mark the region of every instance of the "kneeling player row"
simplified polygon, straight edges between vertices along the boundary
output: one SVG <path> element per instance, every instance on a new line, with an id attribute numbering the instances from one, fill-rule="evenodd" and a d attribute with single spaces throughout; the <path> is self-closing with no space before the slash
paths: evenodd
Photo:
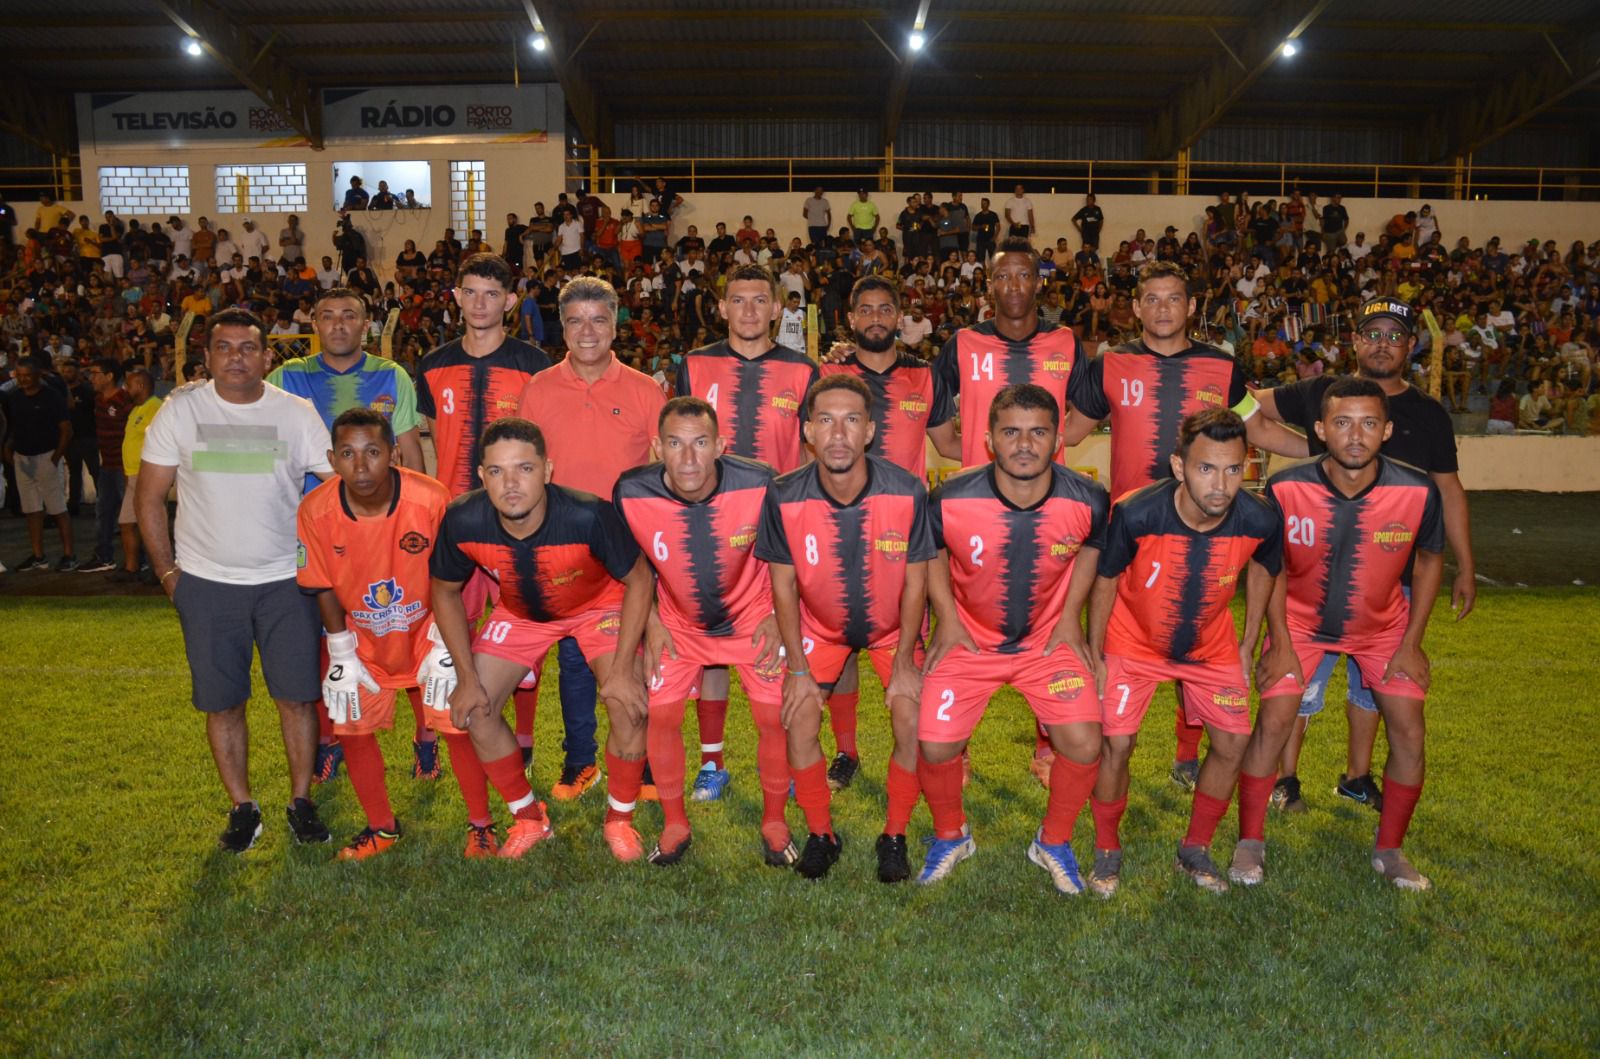
<path id="1" fill-rule="evenodd" d="M 325 625 L 341 642 L 324 691 L 341 733 L 370 732 L 392 717 L 392 689 L 420 682 L 448 742 L 479 850 L 493 844 L 486 787 L 492 783 L 514 816 L 501 856 L 518 857 L 551 832 L 501 708 L 560 638 L 574 636 L 594 669 L 608 710 L 606 843 L 621 861 L 646 856 L 632 817 L 648 758 L 665 819 L 650 861 L 675 864 L 690 846 L 681 722 L 707 667 L 736 666 L 754 711 L 764 808 L 761 832 L 765 861 L 820 879 L 840 855 L 819 733 L 825 695 L 855 652 L 866 650 L 883 683 L 894 734 L 877 876 L 887 883 L 909 878 L 906 828 L 919 797 L 926 797 L 936 830 L 918 881 L 939 881 L 975 849 L 962 809 L 963 752 L 994 692 L 1009 682 L 1024 695 L 1055 750 L 1047 812 L 1029 854 L 1063 893 L 1115 893 L 1122 869 L 1118 834 L 1135 736 L 1158 683 L 1179 681 L 1186 711 L 1212 735 L 1176 864 L 1207 890 L 1264 877 L 1263 822 L 1277 756 L 1294 716 L 1303 674 L 1328 650 L 1352 653 L 1371 681 L 1390 725 L 1392 751 L 1373 866 L 1400 886 L 1427 886 L 1398 849 L 1422 782 L 1422 701 L 1428 677 L 1420 639 L 1439 579 L 1440 500 L 1427 476 L 1377 455 L 1389 425 L 1382 391 L 1353 379 L 1330 388 L 1320 426 L 1329 455 L 1273 477 L 1265 499 L 1240 491 L 1245 459 L 1244 424 L 1230 411 L 1203 412 L 1184 421 L 1170 479 L 1111 502 L 1103 486 L 1055 463 L 1061 411 L 1048 391 L 1027 384 L 996 396 L 986 426 L 993 462 L 958 474 L 929 496 L 918 478 L 866 452 L 874 433 L 870 389 L 851 375 L 817 382 L 806 396 L 801 421 L 816 462 L 778 478 L 763 464 L 723 454 L 715 408 L 693 397 L 669 401 L 659 418 L 653 462 L 623 474 L 610 502 L 553 485 L 541 428 L 523 419 L 498 420 L 482 436 L 482 488 L 449 504 L 436 482 L 391 466 L 383 417 L 353 409 L 333 424 L 334 479 L 307 498 L 300 515 L 303 586 L 320 592 Z M 1210 861 L 1209 844 L 1238 782 L 1242 838 L 1227 876 Z M 1070 843 L 1076 818 L 1092 800 L 1095 863 L 1085 882 Z M 370 823 L 348 855 L 375 848 L 391 819 L 386 800 L 362 795 Z M 791 785 L 809 834 L 797 849 L 784 814 Z M 473 632 L 474 583 L 498 598 L 492 616 Z M 1242 577 L 1247 588 L 1244 639 L 1236 635 L 1229 605 Z M 1254 733 L 1248 706 L 1252 668 L 1263 696 Z M 1414 609 L 1400 586 L 1414 552 Z M 358 793 L 375 785 L 351 769 Z M 936 622 L 923 652 L 929 606 Z"/>

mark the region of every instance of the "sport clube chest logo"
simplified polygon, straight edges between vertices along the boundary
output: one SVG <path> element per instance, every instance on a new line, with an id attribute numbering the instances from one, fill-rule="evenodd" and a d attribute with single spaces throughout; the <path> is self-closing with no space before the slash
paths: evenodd
<path id="1" fill-rule="evenodd" d="M 904 560 L 908 551 L 908 543 L 903 534 L 895 530 L 888 530 L 874 541 L 873 547 L 875 551 L 891 562 L 899 562 Z"/>
<path id="2" fill-rule="evenodd" d="M 1414 533 L 1402 522 L 1394 521 L 1373 532 L 1372 540 L 1383 552 L 1392 553 L 1401 551 L 1409 547 L 1414 540 Z"/>
<path id="3" fill-rule="evenodd" d="M 1196 401 L 1202 406 L 1220 408 L 1225 406 L 1225 397 L 1217 388 L 1207 385 L 1200 388 L 1195 394 Z"/>
<path id="4" fill-rule="evenodd" d="M 918 393 L 901 398 L 897 409 L 909 419 L 915 422 L 919 422 L 926 417 L 929 409 L 929 403 Z"/>
<path id="5" fill-rule="evenodd" d="M 352 611 L 352 618 L 375 635 L 382 636 L 391 632 L 408 630 L 424 608 L 423 601 L 406 601 L 404 587 L 391 578 L 370 583 L 362 599 L 362 609 Z"/>
<path id="6" fill-rule="evenodd" d="M 770 400 L 770 406 L 776 410 L 785 418 L 793 418 L 797 416 L 800 408 L 800 402 L 794 391 L 787 389 L 773 396 Z"/>
<path id="7" fill-rule="evenodd" d="M 742 551 L 748 551 L 754 544 L 757 534 L 757 528 L 755 524 L 747 523 L 742 525 L 729 536 L 727 542 L 731 549 Z"/>
<path id="8" fill-rule="evenodd" d="M 1063 563 L 1070 561 L 1082 549 L 1082 541 L 1075 537 L 1069 535 L 1060 541 L 1052 542 L 1049 546 L 1049 554 L 1051 558 Z"/>

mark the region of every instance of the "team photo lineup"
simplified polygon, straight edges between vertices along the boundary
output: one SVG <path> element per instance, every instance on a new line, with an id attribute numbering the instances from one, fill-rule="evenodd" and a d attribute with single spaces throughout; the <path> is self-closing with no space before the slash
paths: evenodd
<path id="1" fill-rule="evenodd" d="M 1122 862 L 1122 833 L 1136 739 L 1164 684 L 1175 696 L 1173 779 L 1193 795 L 1171 864 L 1203 891 L 1268 883 L 1267 807 L 1295 808 L 1299 743 L 1340 655 L 1350 667 L 1351 754 L 1339 790 L 1378 811 L 1372 847 L 1348 850 L 1396 888 L 1431 887 L 1402 849 L 1424 785 L 1427 621 L 1442 587 L 1461 618 L 1473 607 L 1472 575 L 1443 586 L 1443 548 L 1470 557 L 1465 500 L 1451 465 L 1438 467 L 1436 425 L 1401 379 L 1419 322 L 1407 301 L 1383 295 L 1361 303 L 1353 338 L 1359 373 L 1255 392 L 1233 356 L 1193 338 L 1191 278 L 1170 260 L 1143 266 L 1132 303 L 1140 337 L 1090 356 L 1069 328 L 1040 320 L 1041 256 L 1024 237 L 1001 241 L 987 262 L 994 318 L 957 330 L 930 364 L 898 347 L 902 293 L 892 280 L 868 274 L 848 294 L 848 338 L 816 358 L 773 339 L 786 304 L 778 278 L 758 263 L 735 266 L 716 305 L 728 337 L 686 353 L 665 385 L 616 357 L 618 292 L 600 277 L 573 277 L 558 294 L 562 360 L 506 330 L 517 300 L 512 267 L 490 252 L 464 257 L 452 292 L 465 332 L 422 358 L 415 378 L 363 350 L 367 302 L 344 286 L 321 291 L 311 313 L 321 352 L 274 368 L 262 321 L 242 308 L 210 315 L 204 353 L 210 379 L 174 390 L 150 422 L 130 496 L 152 569 L 176 609 L 193 695 L 230 809 L 220 847 L 244 854 L 262 834 L 265 813 L 249 783 L 246 711 L 255 654 L 279 716 L 289 784 L 286 824 L 297 843 L 332 843 L 311 792 L 344 765 L 367 824 L 333 856 L 359 862 L 411 841 L 390 802 L 378 733 L 393 728 L 402 691 L 415 721 L 413 776 L 453 775 L 464 811 L 465 857 L 561 858 L 551 815 L 592 790 L 607 803 L 598 839 L 618 862 L 674 866 L 692 853 L 691 814 L 760 786 L 760 822 L 749 843 L 762 864 L 823 879 L 847 842 L 829 807 L 865 767 L 886 793 L 872 879 L 937 884 L 978 850 L 963 793 L 986 782 L 967 752 L 993 696 L 1009 684 L 1034 714 L 1034 754 L 1016 761 L 1046 788 L 1044 812 L 1026 854 L 1060 894 L 1114 897 L 1124 875 L 1165 866 Z M 537 689 L 554 675 L 560 684 L 565 763 L 546 800 L 529 782 Z M 856 736 L 862 654 L 882 686 L 892 749 L 886 762 L 861 761 Z M 757 776 L 734 776 L 724 757 L 728 710 L 743 701 L 754 723 Z M 1109 420 L 1109 483 L 1071 469 L 1071 450 Z M 1238 834 L 1229 860 L 1211 850 L 1237 789 Z M 1302 459 L 1251 489 L 1263 452 Z M 927 448 L 961 465 L 929 488 Z M 1380 721 L 1389 747 L 1379 771 L 1370 760 Z M 699 752 L 683 740 L 692 701 Z M 1087 807 L 1093 841 L 1072 842 Z M 910 827 L 925 800 L 932 834 Z"/>

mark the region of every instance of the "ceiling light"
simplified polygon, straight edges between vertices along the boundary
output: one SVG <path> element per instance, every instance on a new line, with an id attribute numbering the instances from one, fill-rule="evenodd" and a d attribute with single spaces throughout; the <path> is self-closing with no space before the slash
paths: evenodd
<path id="1" fill-rule="evenodd" d="M 919 31 L 913 31 L 909 37 L 909 46 L 914 51 L 922 49 L 926 43 L 926 39 L 923 33 Z"/>
<path id="2" fill-rule="evenodd" d="M 548 39 L 541 33 L 533 35 L 531 43 L 534 49 L 541 52 L 545 51 L 548 46 Z"/>
<path id="3" fill-rule="evenodd" d="M 203 53 L 203 48 L 199 40 L 193 37 L 187 37 L 182 46 L 184 51 L 192 57 L 200 57 Z"/>
<path id="4" fill-rule="evenodd" d="M 1287 40 L 1282 47 L 1282 53 L 1284 57 L 1289 58 L 1295 56 L 1300 49 L 1296 42 L 1292 40 Z"/>

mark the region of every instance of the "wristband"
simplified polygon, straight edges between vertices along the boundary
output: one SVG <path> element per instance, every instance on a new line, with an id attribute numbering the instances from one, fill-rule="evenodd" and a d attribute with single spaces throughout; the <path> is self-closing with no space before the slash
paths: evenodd
<path id="1" fill-rule="evenodd" d="M 180 567 L 174 566 L 161 576 L 159 580 L 161 584 L 165 584 L 167 579 L 181 572 Z"/>
<path id="2" fill-rule="evenodd" d="M 810 675 L 809 669 L 793 670 L 795 669 L 788 669 L 787 671 L 788 675 L 792 676 L 801 677 Z"/>

